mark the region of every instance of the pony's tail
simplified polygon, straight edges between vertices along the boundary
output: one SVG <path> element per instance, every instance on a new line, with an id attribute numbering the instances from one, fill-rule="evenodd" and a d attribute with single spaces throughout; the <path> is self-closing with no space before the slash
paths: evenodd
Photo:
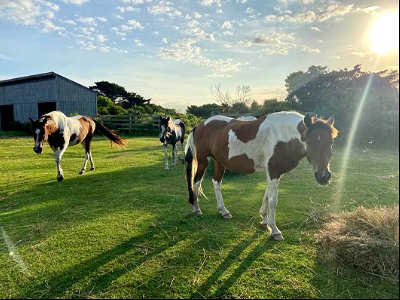
<path id="1" fill-rule="evenodd" d="M 193 128 L 189 135 L 187 139 L 187 142 L 185 148 L 185 164 L 186 170 L 185 175 L 187 183 L 188 190 L 189 196 L 189 203 L 194 204 L 197 199 L 195 199 L 194 190 L 194 178 L 197 171 L 198 163 L 197 164 L 196 151 L 194 141 L 194 133 L 196 128 L 197 127 Z"/>
<path id="2" fill-rule="evenodd" d="M 113 131 L 104 126 L 103 124 L 93 119 L 93 120 L 96 125 L 96 126 L 95 130 L 98 131 L 107 137 L 111 142 L 116 144 L 117 145 L 122 147 L 126 147 L 127 145 L 127 140 L 123 138 L 118 135 Z"/>

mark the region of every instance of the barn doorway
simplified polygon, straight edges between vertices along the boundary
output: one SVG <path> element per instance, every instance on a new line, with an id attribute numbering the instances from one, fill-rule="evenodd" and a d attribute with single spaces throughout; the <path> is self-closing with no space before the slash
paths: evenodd
<path id="1" fill-rule="evenodd" d="M 5 130 L 10 130 L 13 128 L 14 122 L 14 116 L 13 105 L 3 105 L 1 106 L 0 107 L 0 129 Z"/>
<path id="2" fill-rule="evenodd" d="M 38 117 L 42 116 L 42 115 L 56 110 L 56 102 L 41 102 L 43 103 L 38 103 Z"/>

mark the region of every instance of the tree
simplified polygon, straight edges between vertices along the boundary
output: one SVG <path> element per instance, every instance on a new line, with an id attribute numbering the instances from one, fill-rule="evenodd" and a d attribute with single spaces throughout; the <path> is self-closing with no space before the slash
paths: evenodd
<path id="1" fill-rule="evenodd" d="M 286 100 L 291 106 L 300 111 L 305 112 L 312 112 L 327 117 L 334 114 L 337 126 L 342 133 L 340 137 L 345 137 L 352 125 L 355 118 L 355 113 L 359 106 L 363 104 L 357 131 L 357 138 L 360 143 L 365 143 L 368 141 L 379 141 L 392 142 L 385 132 L 382 128 L 387 128 L 386 123 L 391 122 L 396 119 L 396 115 L 389 117 L 386 120 L 381 118 L 387 112 L 397 111 L 397 123 L 390 125 L 398 129 L 399 92 L 398 81 L 398 71 L 390 71 L 386 70 L 377 72 L 365 72 L 361 70 L 361 65 L 355 65 L 352 70 L 344 69 L 332 71 L 328 71 L 326 67 L 318 67 L 312 66 L 304 73 L 300 71 L 290 74 L 285 81 L 288 93 Z M 398 135 L 394 139 L 398 141 Z"/>
<path id="2" fill-rule="evenodd" d="M 224 92 L 221 89 L 221 88 L 220 84 L 217 85 L 211 88 L 211 94 L 214 101 L 226 107 L 232 106 L 234 104 L 239 103 L 243 103 L 248 106 L 251 100 L 250 94 L 251 96 L 251 90 L 249 86 L 243 85 L 242 86 L 238 85 L 235 89 L 233 97 L 231 95 L 228 91 Z"/>
<path id="3" fill-rule="evenodd" d="M 111 99 L 114 103 L 118 104 L 124 108 L 128 109 L 135 105 L 142 105 L 150 103 L 151 99 L 145 99 L 140 95 L 133 92 L 127 92 L 125 88 L 117 84 L 106 81 L 98 81 L 100 82 L 95 82 L 95 86 L 90 86 L 89 88 L 96 91 L 101 95 L 105 96 Z"/>

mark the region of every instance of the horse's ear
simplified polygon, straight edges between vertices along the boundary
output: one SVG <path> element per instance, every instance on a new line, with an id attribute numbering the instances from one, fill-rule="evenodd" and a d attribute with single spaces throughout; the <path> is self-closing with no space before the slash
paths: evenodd
<path id="1" fill-rule="evenodd" d="M 162 120 L 162 116 L 160 114 L 159 119 Z"/>
<path id="2" fill-rule="evenodd" d="M 313 121 L 311 116 L 308 114 L 306 114 L 304 118 L 304 125 L 305 123 L 306 127 L 310 127 L 312 125 L 312 121 Z"/>
<path id="3" fill-rule="evenodd" d="M 170 119 L 170 117 L 167 117 L 167 121 L 171 120 Z"/>
<path id="4" fill-rule="evenodd" d="M 334 120 L 334 116 L 333 115 L 329 117 L 326 122 L 331 126 L 333 126 L 335 121 Z"/>

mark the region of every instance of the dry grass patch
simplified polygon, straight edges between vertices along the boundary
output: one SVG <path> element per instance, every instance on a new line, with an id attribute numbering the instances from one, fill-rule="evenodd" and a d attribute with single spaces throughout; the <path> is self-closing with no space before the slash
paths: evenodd
<path id="1" fill-rule="evenodd" d="M 339 214 L 331 214 L 323 227 L 316 236 L 318 243 L 321 247 L 323 259 L 328 261 L 338 267 L 350 267 L 383 277 L 391 280 L 398 281 L 399 275 L 399 205 L 385 208 L 378 207 L 367 209 L 361 206 L 352 212 L 346 212 Z"/>

